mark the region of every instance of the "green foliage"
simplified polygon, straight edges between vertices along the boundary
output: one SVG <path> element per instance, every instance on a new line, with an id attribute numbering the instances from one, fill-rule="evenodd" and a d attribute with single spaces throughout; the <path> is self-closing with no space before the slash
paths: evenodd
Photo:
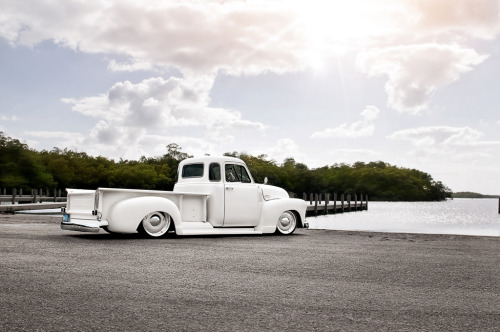
<path id="1" fill-rule="evenodd" d="M 94 189 L 98 187 L 110 187 L 144 189 L 171 190 L 175 184 L 179 162 L 191 156 L 184 152 L 178 144 L 172 143 L 166 146 L 167 152 L 164 156 L 150 158 L 142 157 L 137 161 L 121 160 L 117 162 L 103 157 L 93 157 L 81 152 L 55 148 L 50 151 L 37 151 L 29 149 L 27 145 L 0 132 L 0 188 L 71 188 Z M 244 153 L 231 152 L 224 155 L 238 157 L 246 162 L 256 182 L 263 183 L 266 176 L 270 184 L 281 187 L 300 196 L 304 193 L 312 193 L 363 194 L 368 195 L 370 200 L 403 201 L 422 201 L 443 200 L 451 196 L 451 191 L 439 181 L 434 181 L 429 174 L 413 169 L 400 168 L 380 161 L 367 163 L 357 162 L 352 165 L 340 164 L 313 169 L 309 169 L 305 164 L 298 163 L 292 158 L 287 158 L 281 165 L 264 155 L 254 156 Z"/>
<path id="2" fill-rule="evenodd" d="M 83 152 L 77 152 L 66 149 L 62 150 L 57 148 L 50 151 L 43 150 L 39 152 L 31 149 L 25 144 L 16 139 L 4 136 L 4 132 L 0 132 L 0 188 L 22 188 L 28 190 L 32 188 L 52 189 L 57 188 L 70 188 L 93 189 L 100 187 L 111 187 L 145 189 L 172 190 L 175 183 L 177 169 L 180 161 L 191 156 L 181 151 L 181 147 L 174 143 L 167 146 L 167 153 L 161 157 L 151 158 L 142 157 L 139 161 L 122 160 L 118 162 L 102 157 L 92 157 Z"/>
<path id="3" fill-rule="evenodd" d="M 41 162 L 39 154 L 29 149 L 27 145 L 16 139 L 4 136 L 3 132 L 0 132 L 0 184 L 5 187 L 12 188 L 20 188 L 27 189 L 32 187 L 36 188 L 45 187 L 51 187 L 55 184 L 51 173 L 47 171 L 45 165 Z"/>

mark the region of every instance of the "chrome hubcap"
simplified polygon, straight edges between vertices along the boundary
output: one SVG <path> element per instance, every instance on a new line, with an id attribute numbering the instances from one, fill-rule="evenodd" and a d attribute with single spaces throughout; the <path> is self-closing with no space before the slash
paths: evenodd
<path id="1" fill-rule="evenodd" d="M 290 225 L 290 219 L 289 221 L 288 217 L 283 217 L 280 222 L 282 223 L 280 224 L 284 227 L 286 227 Z"/>
<path id="2" fill-rule="evenodd" d="M 161 220 L 161 218 L 157 215 L 155 215 L 150 218 L 150 224 L 153 226 L 158 226 L 160 224 Z"/>
<path id="3" fill-rule="evenodd" d="M 165 214 L 157 211 L 158 212 L 153 212 L 146 215 L 142 221 L 143 227 L 146 233 L 153 237 L 158 237 L 164 235 L 168 230 L 170 226 L 171 220 L 170 216 L 165 216 Z"/>
<path id="4" fill-rule="evenodd" d="M 277 226 L 279 232 L 283 234 L 290 234 L 295 230 L 296 226 L 296 218 L 295 216 L 292 212 L 288 211 L 284 211 L 279 218 Z"/>

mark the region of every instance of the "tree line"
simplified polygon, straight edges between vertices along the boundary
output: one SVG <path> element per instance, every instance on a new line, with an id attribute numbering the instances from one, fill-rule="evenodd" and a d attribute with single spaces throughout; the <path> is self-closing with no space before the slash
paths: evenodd
<path id="1" fill-rule="evenodd" d="M 69 188 L 92 189 L 102 187 L 166 190 L 172 190 L 176 181 L 179 162 L 191 156 L 183 151 L 178 144 L 173 143 L 166 146 L 166 152 L 163 156 L 147 158 L 143 156 L 138 160 L 122 160 L 116 161 L 101 156 L 93 157 L 83 152 L 54 148 L 50 151 L 45 150 L 37 151 L 16 139 L 6 136 L 0 131 L 0 188 L 23 188 L 27 193 L 32 188 L 52 189 L 57 188 Z M 351 165 L 345 164 L 336 164 L 310 170 L 307 165 L 297 162 L 292 158 L 286 158 L 282 164 L 268 159 L 266 155 L 253 156 L 245 153 L 231 152 L 224 155 L 239 157 L 246 162 L 255 181 L 261 184 L 266 176 L 271 184 L 281 187 L 300 196 L 304 193 L 368 194 L 371 200 L 400 201 L 439 201 L 451 196 L 451 191 L 439 181 L 434 181 L 431 175 L 418 170 L 399 167 L 380 161 L 367 163 L 357 162 Z"/>

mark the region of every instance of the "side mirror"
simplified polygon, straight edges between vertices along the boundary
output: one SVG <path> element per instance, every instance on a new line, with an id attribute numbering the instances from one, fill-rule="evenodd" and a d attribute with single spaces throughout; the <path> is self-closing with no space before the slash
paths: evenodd
<path id="1" fill-rule="evenodd" d="M 264 179 L 264 184 L 267 184 L 268 183 L 268 179 L 266 176 Z"/>

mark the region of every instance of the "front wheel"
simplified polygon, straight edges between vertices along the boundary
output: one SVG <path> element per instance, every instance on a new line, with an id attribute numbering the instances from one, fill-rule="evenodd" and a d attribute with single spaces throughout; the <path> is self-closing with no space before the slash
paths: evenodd
<path id="1" fill-rule="evenodd" d="M 102 226 L 101 228 L 106 232 L 110 234 L 114 234 L 114 232 L 110 231 L 107 226 Z"/>
<path id="2" fill-rule="evenodd" d="M 295 230 L 297 225 L 297 219 L 295 214 L 291 211 L 284 211 L 280 216 L 278 220 L 277 227 L 277 233 L 281 234 L 286 235 L 292 234 Z"/>
<path id="3" fill-rule="evenodd" d="M 156 211 L 148 214 L 143 218 L 139 227 L 139 231 L 144 234 L 150 237 L 157 238 L 165 235 L 168 231 L 171 225 L 171 217 L 167 214 L 162 212 Z"/>

